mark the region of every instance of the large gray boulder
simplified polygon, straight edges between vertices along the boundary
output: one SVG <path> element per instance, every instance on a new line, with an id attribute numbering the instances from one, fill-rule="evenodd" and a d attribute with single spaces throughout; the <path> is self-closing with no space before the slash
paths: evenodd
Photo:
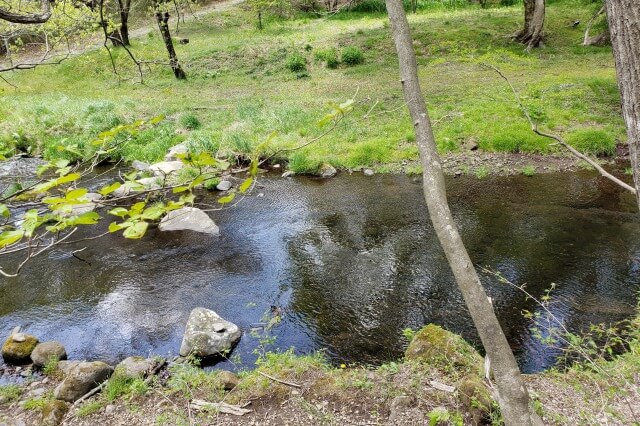
<path id="1" fill-rule="evenodd" d="M 180 356 L 186 356 L 193 355 L 199 357 L 207 357 L 221 354 L 232 349 L 240 338 L 242 333 L 238 326 L 222 318 L 214 311 L 204 308 L 196 308 L 191 311 L 187 324 L 180 350 Z"/>
<path id="2" fill-rule="evenodd" d="M 67 376 L 73 368 L 80 364 L 83 361 L 74 361 L 65 360 L 58 362 L 57 366 L 64 376 Z"/>
<path id="3" fill-rule="evenodd" d="M 92 389 L 104 382 L 111 375 L 113 368 L 104 362 L 98 361 L 92 362 L 82 362 L 70 369 L 63 381 L 57 386 L 54 392 L 55 398 L 61 400 L 69 402 L 74 402 Z"/>
<path id="4" fill-rule="evenodd" d="M 59 361 L 67 358 L 67 354 L 65 349 L 63 345 L 58 342 L 54 341 L 39 343 L 35 348 L 31 354 L 31 359 L 34 365 L 38 367 L 43 367 L 52 359 Z"/>
<path id="5" fill-rule="evenodd" d="M 158 227 L 160 231 L 178 231 L 187 230 L 214 235 L 219 235 L 219 228 L 207 214 L 198 208 L 190 207 L 185 207 L 183 208 L 171 211 L 162 219 Z"/>
<path id="6" fill-rule="evenodd" d="M 157 363 L 156 359 L 134 356 L 126 358 L 117 365 L 114 371 L 114 377 L 120 377 L 128 379 L 144 378 L 156 367 Z"/>

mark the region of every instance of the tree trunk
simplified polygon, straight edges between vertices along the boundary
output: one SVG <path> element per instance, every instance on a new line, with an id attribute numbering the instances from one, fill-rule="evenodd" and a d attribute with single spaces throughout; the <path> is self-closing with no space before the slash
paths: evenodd
<path id="1" fill-rule="evenodd" d="M 131 0 L 118 0 L 118 6 L 120 17 L 120 27 L 119 31 L 122 44 L 126 46 L 130 46 L 129 34 L 128 29 L 128 20 Z"/>
<path id="2" fill-rule="evenodd" d="M 523 29 L 514 35 L 515 40 L 526 45 L 528 50 L 541 46 L 543 37 L 543 30 L 545 18 L 545 0 L 524 0 L 524 14 L 525 20 Z"/>
<path id="3" fill-rule="evenodd" d="M 423 180 L 424 194 L 430 217 L 437 235 L 490 361 L 498 389 L 500 407 L 506 424 L 510 426 L 525 426 L 541 423 L 539 418 L 529 409 L 529 395 L 521 376 L 517 363 L 472 263 L 460 236 L 448 205 L 444 176 L 424 98 L 419 84 L 416 59 L 407 19 L 401 0 L 386 0 L 386 4 L 399 61 L 401 80 L 405 97 L 415 129 L 417 142 L 423 171 Z"/>
<path id="4" fill-rule="evenodd" d="M 154 1 L 155 16 L 170 60 L 170 65 L 176 78 L 180 80 L 186 79 L 186 74 L 180 66 L 170 33 L 168 22 L 170 16 L 167 11 L 162 11 L 158 3 Z"/>
<path id="5" fill-rule="evenodd" d="M 640 210 L 640 3 L 636 0 L 606 0 L 607 14 L 617 72 L 618 84 L 621 94 L 622 111 L 626 124 L 631 163 L 638 207 Z"/>

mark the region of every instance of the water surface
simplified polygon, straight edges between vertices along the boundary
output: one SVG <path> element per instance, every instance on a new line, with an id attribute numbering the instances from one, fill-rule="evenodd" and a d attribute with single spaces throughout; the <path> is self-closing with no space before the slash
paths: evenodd
<path id="1" fill-rule="evenodd" d="M 81 262 L 59 248 L 28 265 L 17 279 L 0 278 L 0 335 L 7 335 L 16 324 L 44 340 L 58 340 L 66 346 L 71 358 L 104 359 L 112 363 L 130 355 L 176 355 L 190 309 L 199 306 L 208 307 L 246 330 L 234 353 L 236 365 L 251 367 L 260 340 L 249 333 L 251 326 L 267 320 L 272 305 L 283 311 L 283 321 L 270 332 L 277 338 L 270 349 L 295 347 L 298 354 L 323 349 L 334 362 L 379 363 L 401 357 L 404 347 L 402 329 L 436 322 L 477 344 L 478 339 L 426 214 L 420 181 L 407 176 L 379 175 L 372 177 L 342 175 L 329 180 L 264 178 L 254 193 L 235 208 L 212 214 L 222 231 L 220 238 L 186 232 L 170 233 L 151 232 L 141 241 L 129 241 L 112 235 L 86 245 Z M 573 174 L 449 179 L 449 195 L 455 218 L 475 264 L 495 269 L 539 297 L 553 283 L 557 284 L 550 310 L 572 330 L 584 329 L 593 322 L 621 320 L 633 315 L 640 286 L 640 222 L 631 197 L 590 171 Z M 558 353 L 534 339 L 531 322 L 522 317 L 522 311 L 539 309 L 519 291 L 486 276 L 482 278 L 524 372 L 538 371 L 552 365 Z"/>

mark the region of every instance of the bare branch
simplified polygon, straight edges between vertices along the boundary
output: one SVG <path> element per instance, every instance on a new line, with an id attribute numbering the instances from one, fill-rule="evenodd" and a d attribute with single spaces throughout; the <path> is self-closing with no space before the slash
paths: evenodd
<path id="1" fill-rule="evenodd" d="M 567 143 L 563 138 L 558 135 L 547 133 L 539 130 L 537 124 L 533 120 L 522 102 L 518 93 L 505 74 L 501 72 L 498 68 L 490 64 L 481 64 L 484 66 L 493 70 L 501 76 L 506 81 L 514 95 L 516 102 L 529 123 L 533 132 L 540 136 L 552 139 L 561 145 L 570 152 L 570 153 L 586 162 L 596 169 L 602 176 L 610 180 L 631 193 L 636 194 L 636 189 L 609 173 L 599 164 L 594 160 L 584 154 L 583 154 Z"/>

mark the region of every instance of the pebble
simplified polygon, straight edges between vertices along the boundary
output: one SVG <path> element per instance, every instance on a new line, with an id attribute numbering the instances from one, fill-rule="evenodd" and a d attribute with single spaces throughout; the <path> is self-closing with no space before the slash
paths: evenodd
<path id="1" fill-rule="evenodd" d="M 114 413 L 116 409 L 116 406 L 112 404 L 110 404 L 105 407 L 105 414 L 109 415 Z"/>
<path id="2" fill-rule="evenodd" d="M 372 176 L 376 173 L 371 169 L 364 169 L 363 172 L 364 175 L 367 176 Z"/>
<path id="3" fill-rule="evenodd" d="M 230 181 L 224 180 L 223 179 L 216 187 L 216 189 L 220 191 L 227 191 L 232 188 L 232 184 Z"/>

